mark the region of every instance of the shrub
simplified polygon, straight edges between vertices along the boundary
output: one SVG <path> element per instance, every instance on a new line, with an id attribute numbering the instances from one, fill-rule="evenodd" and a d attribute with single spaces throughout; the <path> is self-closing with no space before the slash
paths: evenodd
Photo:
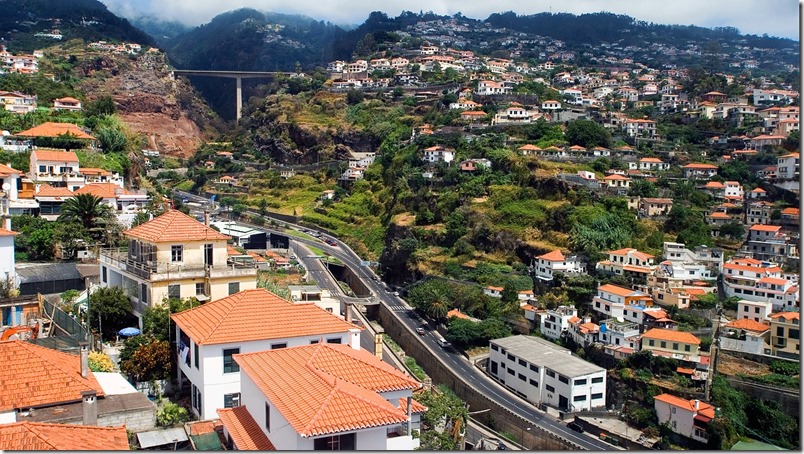
<path id="1" fill-rule="evenodd" d="M 88 363 L 89 369 L 93 372 L 112 372 L 115 370 L 115 366 L 113 362 L 110 357 L 106 354 L 101 352 L 90 352 L 88 356 Z"/>
<path id="2" fill-rule="evenodd" d="M 168 427 L 183 423 L 189 419 L 189 413 L 185 408 L 177 404 L 168 401 L 162 404 L 157 413 L 156 417 L 157 425 L 161 427 Z"/>
<path id="3" fill-rule="evenodd" d="M 784 361 L 773 361 L 770 366 L 770 370 L 775 374 L 785 375 L 792 376 L 799 375 L 800 371 L 800 365 L 796 363 Z"/>

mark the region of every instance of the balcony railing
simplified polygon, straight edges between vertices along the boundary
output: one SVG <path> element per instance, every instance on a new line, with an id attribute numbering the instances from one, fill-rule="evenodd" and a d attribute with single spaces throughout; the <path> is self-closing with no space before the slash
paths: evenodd
<path id="1" fill-rule="evenodd" d="M 160 263 L 152 261 L 143 262 L 129 257 L 127 248 L 102 249 L 100 262 L 112 265 L 122 270 L 147 280 L 156 281 L 167 279 L 194 278 L 204 277 L 208 274 L 211 279 L 227 277 L 257 275 L 256 263 L 252 262 L 243 262 L 233 261 L 224 266 L 211 267 L 207 268 L 203 263 L 193 264 Z"/>

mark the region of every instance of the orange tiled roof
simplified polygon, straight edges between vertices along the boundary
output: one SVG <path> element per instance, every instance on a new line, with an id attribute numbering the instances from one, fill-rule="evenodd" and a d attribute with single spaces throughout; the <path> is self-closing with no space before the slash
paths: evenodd
<path id="1" fill-rule="evenodd" d="M 18 340 L 0 342 L 0 364 L 4 365 L 0 373 L 0 411 L 49 405 L 80 400 L 82 391 L 95 390 L 99 396 L 103 395 L 102 389 L 91 371 L 86 379 L 81 376 L 79 355 L 72 355 Z"/>
<path id="2" fill-rule="evenodd" d="M 268 450 L 273 451 L 276 449 L 264 432 L 248 411 L 246 406 L 240 406 L 238 407 L 223 409 L 218 409 L 217 412 L 224 426 L 230 435 L 234 444 L 238 450 L 249 451 L 257 450 L 262 451 Z"/>
<path id="3" fill-rule="evenodd" d="M 797 216 L 801 213 L 800 212 L 799 208 L 791 207 L 790 207 L 783 209 L 780 214 L 787 215 L 792 215 Z"/>
<path id="4" fill-rule="evenodd" d="M 693 169 L 717 169 L 717 166 L 709 164 L 697 163 L 692 163 L 694 164 L 690 164 L 683 166 L 682 167 L 682 168 Z"/>
<path id="5" fill-rule="evenodd" d="M 64 103 L 79 103 L 81 102 L 77 99 L 70 97 L 64 97 L 54 100 L 56 101 Z"/>
<path id="6" fill-rule="evenodd" d="M 695 412 L 695 400 L 686 400 L 670 394 L 665 393 L 654 397 L 654 399 L 664 402 L 676 407 L 682 408 L 691 412 Z M 699 407 L 697 412 L 705 416 L 712 418 L 714 418 L 714 407 L 711 405 L 702 401 L 699 401 Z"/>
<path id="7" fill-rule="evenodd" d="M 153 243 L 222 240 L 228 240 L 230 237 L 221 233 L 186 215 L 176 210 L 171 210 L 149 221 L 131 229 L 124 231 L 123 234 L 129 237 L 140 239 Z"/>
<path id="8" fill-rule="evenodd" d="M 637 291 L 617 286 L 610 284 L 606 284 L 599 287 L 598 286 L 598 290 L 605 292 L 614 294 L 614 295 L 626 297 L 632 295 Z"/>
<path id="9" fill-rule="evenodd" d="M 46 161 L 69 162 L 80 162 L 75 152 L 48 150 L 33 150 L 34 159 L 41 161 Z"/>
<path id="10" fill-rule="evenodd" d="M 125 426 L 115 427 L 104 427 L 64 424 L 38 423 L 26 421 L 0 425 L 0 450 L 9 451 L 23 450 L 28 451 L 54 450 L 89 451 L 130 450 Z"/>
<path id="11" fill-rule="evenodd" d="M 232 246 L 227 244 L 227 256 L 238 256 L 243 255 L 243 254 Z"/>
<path id="12" fill-rule="evenodd" d="M 13 169 L 13 168 L 3 164 L 0 164 L 0 176 L 6 176 L 14 174 L 20 174 L 24 173 L 19 170 Z"/>
<path id="13" fill-rule="evenodd" d="M 757 224 L 759 225 L 754 225 L 748 230 L 755 231 L 759 231 L 776 232 L 780 230 L 782 226 L 769 225 L 765 225 Z"/>
<path id="14" fill-rule="evenodd" d="M 700 340 L 691 333 L 666 329 L 657 328 L 653 328 L 643 334 L 642 338 L 654 339 L 691 344 L 700 344 Z"/>
<path id="15" fill-rule="evenodd" d="M 773 319 L 779 318 L 783 318 L 786 320 L 799 320 L 800 318 L 800 313 L 798 312 L 778 312 L 780 313 L 775 313 L 769 316 Z"/>
<path id="16" fill-rule="evenodd" d="M 395 406 L 377 393 L 384 392 L 417 389 L 420 384 L 400 371 L 383 362 L 365 350 L 355 350 L 346 345 L 319 343 L 319 344 L 235 355 L 235 360 L 256 385 L 299 435 L 307 437 L 402 423 L 407 421 L 406 410 Z"/>
<path id="17" fill-rule="evenodd" d="M 0 228 L 0 236 L 14 236 L 19 234 L 19 232 L 16 232 L 2 228 Z"/>
<path id="18" fill-rule="evenodd" d="M 523 150 L 538 151 L 542 150 L 541 148 L 535 145 L 530 144 L 526 144 L 518 148 L 519 150 Z"/>
<path id="19" fill-rule="evenodd" d="M 447 317 L 448 319 L 452 317 L 455 317 L 463 319 L 470 320 L 469 316 L 463 313 L 458 309 L 457 308 L 449 311 L 448 310 Z"/>
<path id="20" fill-rule="evenodd" d="M 542 259 L 547 261 L 556 262 L 562 262 L 566 260 L 564 256 L 559 249 L 555 250 L 537 257 L 537 259 Z"/>
<path id="21" fill-rule="evenodd" d="M 59 187 L 58 188 L 51 186 L 48 184 L 42 184 L 39 188 L 34 197 L 73 197 L 74 193 L 67 188 Z"/>
<path id="22" fill-rule="evenodd" d="M 92 184 L 87 184 L 75 191 L 74 194 L 90 194 L 100 198 L 117 198 L 117 189 L 121 189 L 120 187 L 112 183 L 90 183 Z"/>
<path id="23" fill-rule="evenodd" d="M 14 136 L 27 137 L 57 137 L 66 134 L 73 136 L 78 139 L 96 140 L 96 138 L 84 132 L 76 125 L 69 123 L 60 123 L 48 122 L 16 134 Z"/>
<path id="24" fill-rule="evenodd" d="M 788 283 L 786 279 L 770 277 L 762 277 L 756 282 L 759 284 L 765 284 L 778 285 L 782 286 Z"/>
<path id="25" fill-rule="evenodd" d="M 722 189 L 725 187 L 723 183 L 714 181 L 711 181 L 704 185 L 704 188 L 711 189 Z"/>
<path id="26" fill-rule="evenodd" d="M 426 412 L 425 411 L 429 408 L 419 402 L 415 399 L 411 399 L 411 414 Z M 407 398 L 399 398 L 399 407 L 403 409 L 407 408 Z"/>
<path id="27" fill-rule="evenodd" d="M 312 303 L 301 303 L 297 304 L 287 301 L 264 289 L 259 288 L 240 292 L 186 311 L 171 315 L 174 321 L 192 340 L 201 345 L 230 343 L 342 333 L 359 328 L 326 311 Z"/>
<path id="28" fill-rule="evenodd" d="M 724 325 L 724 327 L 734 328 L 739 329 L 743 329 L 748 331 L 761 332 L 767 331 L 771 327 L 767 324 L 763 323 L 747 318 L 740 319 L 734 320 Z"/>
<path id="29" fill-rule="evenodd" d="M 80 167 L 80 173 L 84 175 L 97 175 L 110 176 L 111 172 L 110 171 L 99 168 Z"/>

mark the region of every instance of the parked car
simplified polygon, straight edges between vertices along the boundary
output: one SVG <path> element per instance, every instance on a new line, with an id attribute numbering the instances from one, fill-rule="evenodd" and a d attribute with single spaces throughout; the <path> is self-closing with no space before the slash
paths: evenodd
<path id="1" fill-rule="evenodd" d="M 583 433 L 584 431 L 583 427 L 581 425 L 574 421 L 567 423 L 568 428 L 579 433 Z"/>

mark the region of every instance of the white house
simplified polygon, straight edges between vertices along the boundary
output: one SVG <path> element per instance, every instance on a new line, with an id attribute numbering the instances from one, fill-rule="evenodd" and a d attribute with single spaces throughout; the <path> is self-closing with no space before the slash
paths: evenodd
<path id="1" fill-rule="evenodd" d="M 336 315 L 340 315 L 342 311 L 341 302 L 337 299 L 333 297 L 328 289 L 323 289 L 316 285 L 289 285 L 288 290 L 290 291 L 291 301 L 295 303 L 313 303 L 328 312 Z"/>
<path id="2" fill-rule="evenodd" d="M 436 146 L 429 147 L 424 150 L 423 160 L 427 162 L 433 163 L 440 162 L 444 162 L 448 164 L 452 162 L 455 158 L 455 150 L 446 148 L 437 144 Z"/>
<path id="3" fill-rule="evenodd" d="M 664 171 L 669 170 L 670 164 L 665 162 L 658 158 L 646 157 L 636 162 L 629 162 L 629 169 L 633 170 L 652 171 Z"/>
<path id="4" fill-rule="evenodd" d="M 475 94 L 483 96 L 491 95 L 504 94 L 510 93 L 511 88 L 496 82 L 487 80 L 483 80 L 478 82 L 477 90 L 475 90 Z"/>
<path id="5" fill-rule="evenodd" d="M 639 325 L 632 321 L 622 321 L 615 319 L 602 320 L 599 324 L 599 333 L 598 338 L 600 342 L 606 345 L 609 345 L 631 349 L 626 352 L 632 353 L 638 349 L 638 337 L 640 333 Z"/>
<path id="6" fill-rule="evenodd" d="M 737 319 L 749 319 L 758 322 L 763 322 L 767 320 L 773 311 L 773 302 L 769 300 L 763 301 L 754 301 L 743 299 L 738 301 L 737 306 Z"/>
<path id="7" fill-rule="evenodd" d="M 502 297 L 502 293 L 504 289 L 503 287 L 493 286 L 488 286 L 483 289 L 483 293 L 488 296 L 491 297 L 496 298 L 500 298 Z"/>
<path id="8" fill-rule="evenodd" d="M 739 318 L 721 326 L 719 341 L 719 348 L 726 350 L 732 350 L 757 354 L 764 354 L 766 345 L 769 344 L 770 325 L 748 318 Z"/>
<path id="9" fill-rule="evenodd" d="M 711 405 L 696 399 L 687 400 L 666 393 L 654 397 L 655 410 L 660 424 L 665 424 L 674 432 L 705 444 L 709 438 L 707 430 L 708 423 L 715 417 L 715 408 Z"/>
<path id="10" fill-rule="evenodd" d="M 626 119 L 622 128 L 627 135 L 631 137 L 642 137 L 653 138 L 656 134 L 656 122 L 651 120 L 641 119 Z"/>
<path id="11" fill-rule="evenodd" d="M 82 104 L 80 100 L 70 97 L 62 97 L 54 100 L 54 110 L 63 110 L 80 111 L 82 108 Z"/>
<path id="12" fill-rule="evenodd" d="M 775 264 L 754 259 L 731 259 L 723 265 L 723 284 L 726 297 L 737 297 L 744 300 L 763 302 L 772 302 L 774 311 L 789 310 L 797 310 L 799 306 L 799 288 L 797 275 L 782 275 L 782 269 Z"/>
<path id="13" fill-rule="evenodd" d="M 572 355 L 571 351 L 543 339 L 531 336 L 518 335 L 491 341 L 488 365 L 488 372 L 501 383 L 521 397 L 536 405 L 545 404 L 562 410 L 577 411 L 605 408 L 606 386 L 606 370 Z"/>
<path id="14" fill-rule="evenodd" d="M 234 355 L 234 364 L 238 367 L 242 391 L 242 403 L 248 415 L 241 410 L 220 410 L 225 435 L 241 450 L 259 441 L 264 446 L 266 437 L 278 451 L 313 450 L 409 451 L 417 448 L 420 442 L 414 433 L 419 431 L 419 416 L 426 408 L 412 399 L 412 392 L 422 386 L 418 382 L 364 350 L 350 348 L 345 345 L 320 344 Z M 243 422 L 232 421 L 231 413 L 239 412 Z"/>
<path id="15" fill-rule="evenodd" d="M 562 305 L 554 309 L 548 309 L 545 313 L 541 314 L 540 332 L 547 338 L 553 340 L 559 339 L 564 332 L 568 331 L 569 327 L 569 320 L 577 317 L 577 308 L 573 306 L 566 306 Z"/>
<path id="16" fill-rule="evenodd" d="M 693 163 L 682 166 L 683 175 L 685 179 L 702 179 L 707 180 L 717 174 L 718 170 L 717 166 L 703 163 Z"/>
<path id="17" fill-rule="evenodd" d="M 75 152 L 37 149 L 32 152 L 29 159 L 29 175 L 32 181 L 39 183 L 48 183 L 54 186 L 66 186 L 69 190 L 74 191 L 84 185 L 85 179 L 80 175 L 79 168 L 79 160 Z"/>
<path id="18" fill-rule="evenodd" d="M 607 252 L 609 259 L 598 262 L 596 268 L 600 271 L 612 274 L 623 275 L 634 274 L 644 276 L 652 273 L 655 268 L 654 259 L 653 255 L 641 252 L 633 248 L 625 248 Z"/>
<path id="19" fill-rule="evenodd" d="M 14 238 L 18 233 L 6 228 L 0 228 L 0 279 L 9 284 L 10 288 L 17 288 L 19 283 L 15 271 L 15 253 Z M 10 227 L 10 218 L 6 218 L 6 227 Z"/>
<path id="20" fill-rule="evenodd" d="M 777 160 L 777 178 L 782 179 L 798 179 L 800 160 L 800 153 L 790 153 L 779 157 Z"/>
<path id="21" fill-rule="evenodd" d="M 577 274 L 585 272 L 585 266 L 581 260 L 576 256 L 566 256 L 558 249 L 542 255 L 535 258 L 533 269 L 534 275 L 539 279 L 547 281 L 551 281 L 556 272 L 560 272 L 566 274 Z"/>
<path id="22" fill-rule="evenodd" d="M 604 317 L 617 319 L 625 316 L 624 311 L 626 307 L 644 307 L 652 303 L 652 298 L 644 292 L 638 291 L 616 286 L 611 284 L 606 284 L 598 287 L 597 291 L 597 295 L 592 298 L 593 309 Z"/>
<path id="23" fill-rule="evenodd" d="M 176 341 L 180 348 L 178 379 L 182 382 L 188 380 L 191 386 L 191 404 L 193 412 L 201 419 L 215 419 L 217 409 L 234 407 L 249 400 L 241 400 L 241 377 L 239 365 L 233 359 L 233 355 L 307 345 L 322 342 L 347 345 L 353 349 L 360 350 L 360 328 L 312 304 L 297 304 L 284 300 L 262 288 L 244 291 L 170 316 L 177 326 Z"/>

